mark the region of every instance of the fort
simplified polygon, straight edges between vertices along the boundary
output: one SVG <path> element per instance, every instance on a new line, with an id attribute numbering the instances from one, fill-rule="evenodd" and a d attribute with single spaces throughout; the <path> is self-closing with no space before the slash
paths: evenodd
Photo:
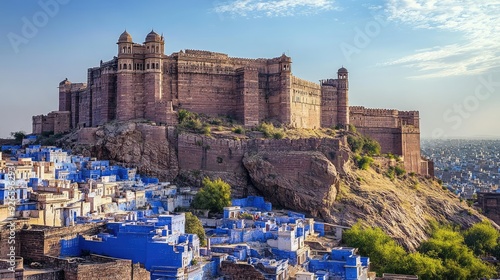
<path id="1" fill-rule="evenodd" d="M 177 110 L 182 109 L 211 116 L 228 116 L 248 127 L 256 126 L 263 122 L 278 122 L 289 127 L 300 128 L 348 128 L 351 123 L 362 133 L 370 136 L 380 142 L 383 152 L 402 156 L 407 171 L 416 173 L 427 174 L 427 161 L 420 159 L 419 111 L 402 111 L 348 106 L 348 71 L 343 67 L 338 70 L 337 77 L 321 80 L 319 84 L 301 79 L 292 74 L 292 59 L 284 54 L 278 57 L 267 59 L 263 58 L 253 59 L 231 57 L 226 54 L 196 50 L 182 50 L 165 56 L 165 37 L 152 31 L 147 35 L 144 43 L 134 43 L 131 35 L 125 31 L 120 35 L 117 44 L 119 53 L 112 59 L 88 70 L 87 83 L 71 83 L 67 78 L 59 84 L 59 109 L 46 115 L 33 116 L 33 133 L 38 134 L 46 132 L 63 133 L 75 128 L 96 127 L 114 120 L 122 121 L 145 119 L 161 125 L 177 125 Z"/>

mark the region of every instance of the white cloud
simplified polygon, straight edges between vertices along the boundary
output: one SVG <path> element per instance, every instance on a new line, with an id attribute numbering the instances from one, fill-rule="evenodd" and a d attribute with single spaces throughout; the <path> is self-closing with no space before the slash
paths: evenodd
<path id="1" fill-rule="evenodd" d="M 387 12 L 389 20 L 409 25 L 417 29 L 426 29 L 456 32 L 462 36 L 462 41 L 443 45 L 433 46 L 417 51 L 413 54 L 386 63 L 386 65 L 402 65 L 418 69 L 421 74 L 416 75 L 411 78 L 425 78 L 461 75 L 480 74 L 500 65 L 500 1 L 494 0 L 388 0 L 385 11 Z"/>
<path id="2" fill-rule="evenodd" d="M 232 16 L 255 17 L 277 17 L 315 14 L 322 11 L 326 11 L 335 9 L 334 0 L 255 0 L 235 0 L 231 1 L 227 1 L 215 4 L 214 11 L 221 14 L 229 14 Z"/>

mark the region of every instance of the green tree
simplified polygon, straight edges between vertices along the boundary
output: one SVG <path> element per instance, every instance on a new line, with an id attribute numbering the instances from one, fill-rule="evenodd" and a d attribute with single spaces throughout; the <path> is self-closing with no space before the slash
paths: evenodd
<path id="1" fill-rule="evenodd" d="M 343 233 L 343 242 L 351 247 L 359 248 L 359 255 L 370 257 L 372 268 L 375 271 L 380 275 L 383 273 L 400 273 L 400 265 L 407 254 L 405 250 L 379 228 L 365 227 L 358 223 Z"/>
<path id="2" fill-rule="evenodd" d="M 418 275 L 420 279 L 442 279 L 446 271 L 443 265 L 441 260 L 437 258 L 433 258 L 418 252 L 416 252 L 407 255 L 401 265 L 398 273 L 413 275 Z"/>
<path id="3" fill-rule="evenodd" d="M 23 139 L 25 138 L 26 134 L 26 132 L 22 131 L 19 131 L 15 132 L 11 132 L 11 136 L 16 140 L 14 141 L 18 144 L 21 144 Z"/>
<path id="4" fill-rule="evenodd" d="M 482 221 L 481 223 L 477 223 L 470 228 L 464 232 L 464 239 L 465 243 L 469 248 L 473 250 L 476 255 L 484 255 L 489 253 L 493 253 L 497 245 L 497 241 L 500 236 L 499 232 L 487 221 Z"/>
<path id="5" fill-rule="evenodd" d="M 185 232 L 198 235 L 198 236 L 200 240 L 200 245 L 202 246 L 206 246 L 206 238 L 205 231 L 203 227 L 202 223 L 199 218 L 194 215 L 190 212 L 186 212 L 185 215 Z"/>
<path id="6" fill-rule="evenodd" d="M 222 212 L 223 208 L 231 205 L 231 201 L 230 197 L 231 193 L 230 190 L 231 188 L 229 184 L 218 178 L 213 181 L 206 177 L 203 180 L 203 186 L 200 190 L 195 196 L 192 205 L 194 208 L 201 209 L 207 209 L 213 212 Z"/>
<path id="7" fill-rule="evenodd" d="M 464 237 L 457 231 L 449 227 L 439 227 L 433 231 L 430 238 L 421 244 L 418 250 L 421 253 L 433 258 L 438 258 L 442 260 L 445 268 L 445 272 L 442 279 L 451 279 L 458 280 L 486 278 L 490 278 L 495 275 L 495 271 L 493 267 L 483 262 L 473 254 L 472 250 L 467 247 L 464 242 Z"/>

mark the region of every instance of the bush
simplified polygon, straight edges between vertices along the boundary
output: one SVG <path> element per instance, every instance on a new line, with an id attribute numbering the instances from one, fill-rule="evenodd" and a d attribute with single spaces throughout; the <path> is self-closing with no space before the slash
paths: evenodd
<path id="1" fill-rule="evenodd" d="M 241 134 L 245 134 L 245 130 L 244 128 L 240 126 L 237 126 L 232 129 L 232 130 L 234 133 Z"/>
<path id="2" fill-rule="evenodd" d="M 271 123 L 264 123 L 266 122 L 262 123 L 257 127 L 257 130 L 263 133 L 266 138 L 267 138 L 271 137 L 275 129 L 274 125 Z"/>
<path id="3" fill-rule="evenodd" d="M 358 162 L 358 167 L 363 170 L 367 170 L 370 167 L 374 160 L 370 157 L 368 156 L 364 156 L 360 158 Z"/>
<path id="4" fill-rule="evenodd" d="M 381 149 L 380 145 L 377 141 L 365 136 L 362 136 L 358 134 L 354 135 L 350 135 L 347 137 L 347 141 L 350 148 L 352 152 L 357 153 L 364 153 L 369 155 L 372 156 L 380 154 Z"/>
<path id="5" fill-rule="evenodd" d="M 263 133 L 266 138 L 268 138 L 281 139 L 285 137 L 285 132 L 281 129 L 276 128 L 272 123 L 261 123 L 257 128 L 257 130 Z"/>
<path id="6" fill-rule="evenodd" d="M 276 139 L 283 139 L 285 134 L 284 133 L 283 131 L 275 131 L 273 134 L 273 138 Z"/>
<path id="7" fill-rule="evenodd" d="M 387 171 L 383 174 L 392 180 L 395 178 L 395 171 L 394 167 L 389 167 Z"/>
<path id="8" fill-rule="evenodd" d="M 406 172 L 406 171 L 403 167 L 397 166 L 393 169 L 395 169 L 395 172 L 398 177 L 399 177 L 405 174 Z"/>
<path id="9" fill-rule="evenodd" d="M 211 130 L 210 126 L 203 126 L 202 131 L 203 134 L 207 136 L 210 136 L 211 134 Z"/>

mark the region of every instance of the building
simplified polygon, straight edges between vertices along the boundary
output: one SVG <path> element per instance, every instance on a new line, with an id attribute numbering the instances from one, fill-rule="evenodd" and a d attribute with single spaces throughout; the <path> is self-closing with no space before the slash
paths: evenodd
<path id="1" fill-rule="evenodd" d="M 330 275 L 331 279 L 358 280 L 364 280 L 368 279 L 369 262 L 369 258 L 360 256 L 356 254 L 357 249 L 345 247 L 337 247 L 332 249 L 331 253 L 311 259 L 309 262 L 309 272 L 326 272 Z"/>
<path id="2" fill-rule="evenodd" d="M 117 56 L 110 60 L 88 70 L 87 83 L 73 83 L 66 79 L 59 84 L 59 110 L 48 114 L 33 117 L 33 133 L 38 134 L 46 132 L 61 133 L 75 128 L 99 126 L 113 120 L 126 121 L 136 119 L 146 119 L 160 124 L 177 125 L 177 110 L 183 109 L 212 116 L 225 115 L 237 120 L 247 127 L 255 126 L 265 121 L 275 121 L 298 128 L 345 127 L 352 123 L 362 132 L 372 137 L 381 143 L 383 153 L 391 152 L 403 157 L 407 171 L 428 174 L 428 170 L 422 170 L 426 165 L 420 162 L 420 144 L 419 115 L 417 111 L 404 112 L 395 110 L 369 109 L 362 107 L 348 107 L 348 70 L 343 67 L 338 70 L 336 78 L 321 80 L 319 84 L 300 79 L 292 74 L 292 59 L 284 54 L 278 57 L 252 59 L 231 57 L 226 54 L 199 50 L 183 50 L 165 55 L 165 37 L 151 31 L 146 37 L 144 43 L 135 43 L 129 33 L 125 31 L 119 36 Z"/>

